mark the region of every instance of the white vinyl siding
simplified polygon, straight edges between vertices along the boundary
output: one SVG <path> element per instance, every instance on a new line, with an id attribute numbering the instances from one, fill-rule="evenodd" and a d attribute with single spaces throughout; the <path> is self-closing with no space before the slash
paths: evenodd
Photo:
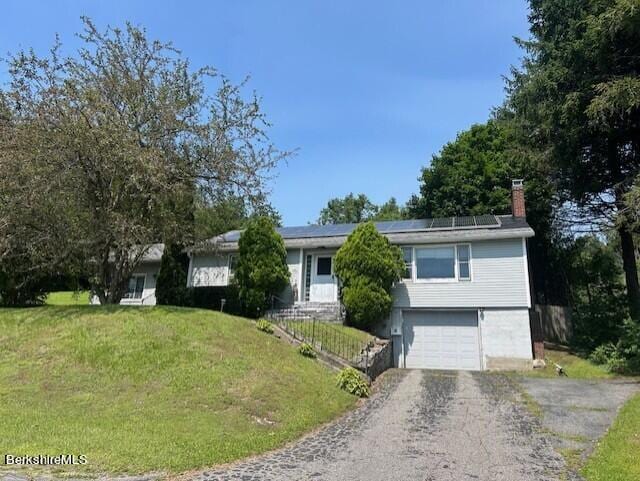
<path id="1" fill-rule="evenodd" d="M 229 279 L 229 258 L 228 254 L 221 254 L 219 255 L 194 255 L 191 260 L 189 285 L 194 287 L 215 286 L 223 286 L 228 285 Z"/>
<path id="2" fill-rule="evenodd" d="M 474 242 L 470 245 L 471 258 L 470 263 L 471 280 L 461 281 L 450 280 L 446 282 L 418 282 L 407 280 L 396 284 L 393 290 L 394 303 L 395 307 L 411 308 L 452 308 L 461 307 L 465 308 L 484 307 L 526 307 L 529 302 L 523 245 L 522 239 L 512 239 Z"/>
<path id="3" fill-rule="evenodd" d="M 301 289 L 299 285 L 301 269 L 300 258 L 300 250 L 296 249 L 287 251 L 287 263 L 290 274 L 290 282 L 279 296 L 284 303 L 292 303 L 299 300 Z"/>

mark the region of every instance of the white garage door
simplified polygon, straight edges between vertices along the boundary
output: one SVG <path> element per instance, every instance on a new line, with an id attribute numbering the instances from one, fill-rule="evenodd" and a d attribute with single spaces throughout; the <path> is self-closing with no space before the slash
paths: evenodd
<path id="1" fill-rule="evenodd" d="M 405 311 L 403 315 L 404 319 L 404 356 L 406 368 L 481 370 L 477 311 Z"/>

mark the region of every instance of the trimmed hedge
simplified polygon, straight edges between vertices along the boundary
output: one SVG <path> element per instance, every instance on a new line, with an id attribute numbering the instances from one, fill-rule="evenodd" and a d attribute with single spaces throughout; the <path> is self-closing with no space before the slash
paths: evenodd
<path id="1" fill-rule="evenodd" d="M 194 307 L 221 311 L 221 305 L 222 299 L 226 299 L 223 312 L 242 316 L 243 312 L 239 298 L 237 286 L 233 285 L 228 286 L 217 286 L 195 287 L 190 288 L 191 307 Z"/>

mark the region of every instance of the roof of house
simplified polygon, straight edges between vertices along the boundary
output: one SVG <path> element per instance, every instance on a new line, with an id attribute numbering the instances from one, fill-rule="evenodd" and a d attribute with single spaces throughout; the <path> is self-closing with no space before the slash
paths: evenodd
<path id="1" fill-rule="evenodd" d="M 376 229 L 394 242 L 400 243 L 419 242 L 432 242 L 456 240 L 473 240 L 521 237 L 530 237 L 535 235 L 525 219 L 511 216 L 482 215 L 474 216 L 375 222 Z M 287 247 L 338 247 L 350 233 L 357 227 L 356 223 L 343 224 L 311 225 L 292 227 L 281 227 L 276 229 L 283 238 Z M 191 249 L 195 251 L 205 251 L 213 249 L 231 249 L 236 246 L 242 231 L 234 230 L 208 240 Z"/>
<path id="2" fill-rule="evenodd" d="M 162 257 L 164 251 L 165 243 L 157 243 L 151 245 L 146 252 L 143 257 L 143 261 L 160 261 Z"/>

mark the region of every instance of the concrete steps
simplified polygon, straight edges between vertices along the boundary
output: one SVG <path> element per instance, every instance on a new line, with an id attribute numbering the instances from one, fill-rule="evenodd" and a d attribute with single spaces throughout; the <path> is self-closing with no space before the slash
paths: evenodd
<path id="1" fill-rule="evenodd" d="M 344 319 L 344 309 L 342 305 L 336 302 L 332 303 L 304 302 L 280 308 L 272 309 L 266 312 L 266 317 L 275 320 L 303 320 L 314 319 L 323 321 L 343 323 Z"/>

